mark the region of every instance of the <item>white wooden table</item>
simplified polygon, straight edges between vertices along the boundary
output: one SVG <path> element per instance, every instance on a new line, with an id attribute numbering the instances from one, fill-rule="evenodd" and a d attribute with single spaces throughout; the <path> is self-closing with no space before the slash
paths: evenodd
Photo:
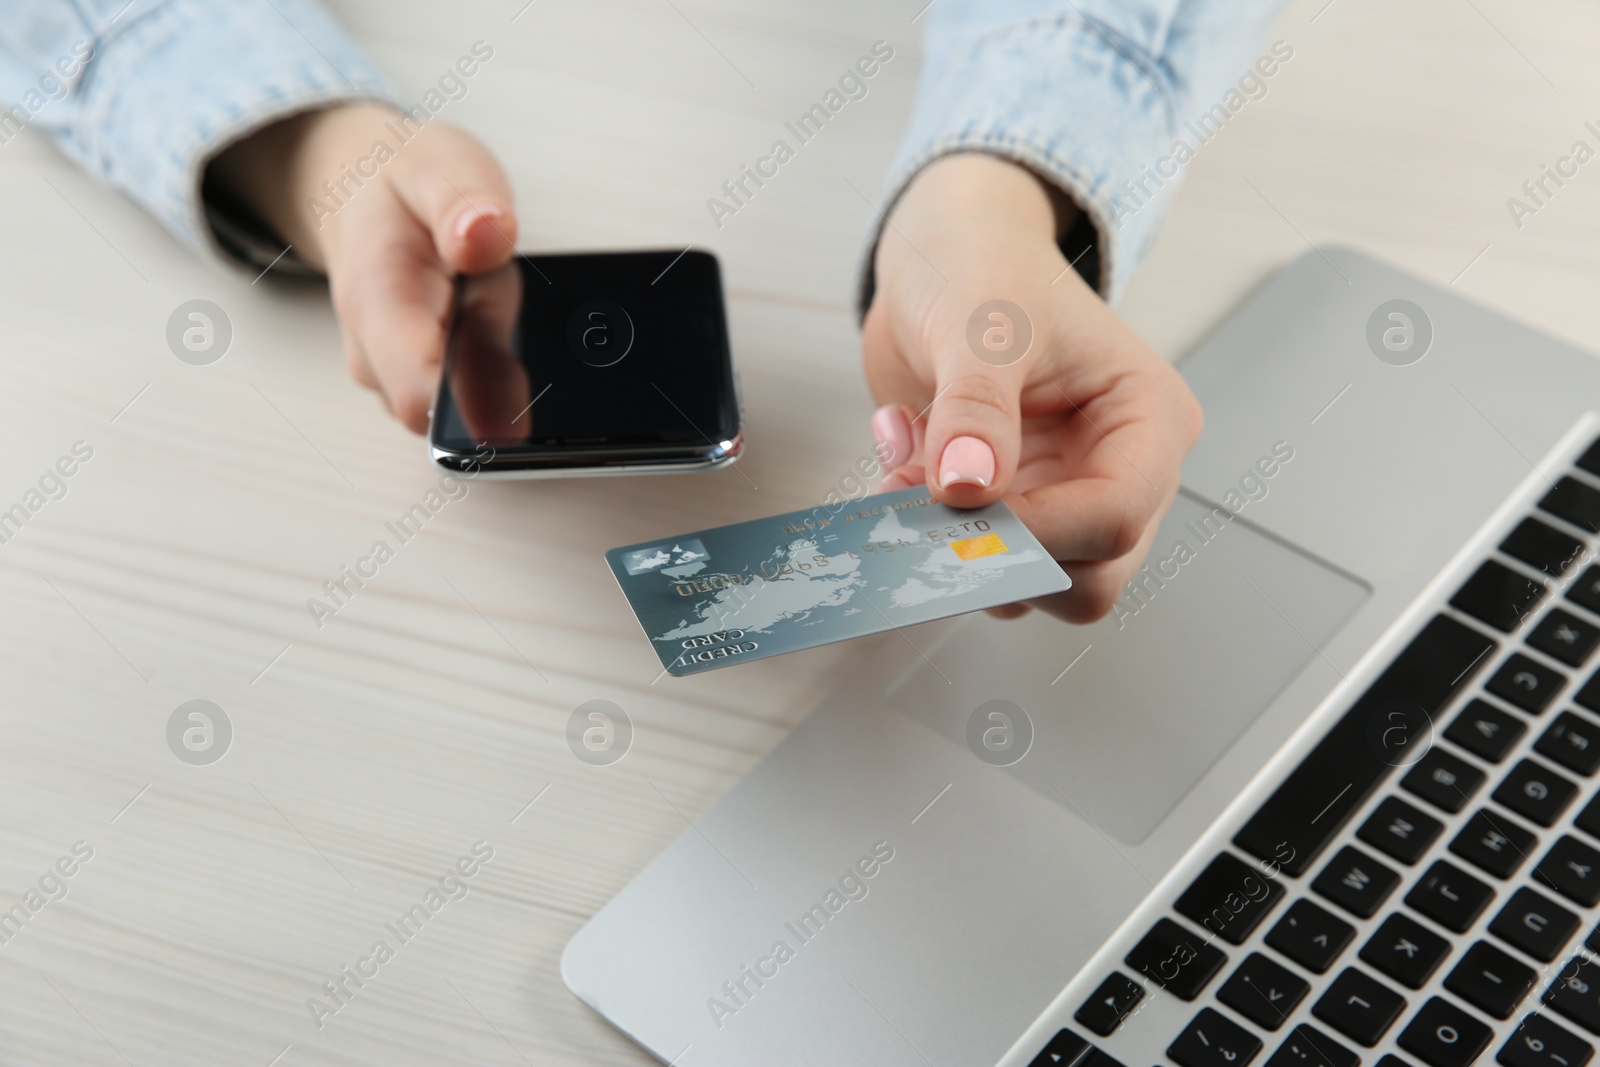
<path id="1" fill-rule="evenodd" d="M 10 506 L 80 440 L 94 455 L 0 552 L 4 741 L 0 748 L 0 913 L 21 901 L 80 840 L 94 853 L 0 948 L 0 1062 L 39 1065 L 643 1063 L 645 1056 L 565 991 L 558 953 L 576 928 L 803 716 L 832 674 L 873 650 L 871 640 L 770 660 L 683 681 L 664 678 L 604 567 L 599 550 L 650 536 L 762 515 L 819 500 L 870 447 L 851 300 L 862 234 L 916 83 L 918 0 L 766 6 L 747 0 L 546 0 L 436 4 L 347 1 L 338 12 L 406 89 L 420 92 L 479 38 L 496 54 L 444 117 L 477 131 L 500 153 L 517 185 L 527 248 L 702 246 L 722 256 L 751 426 L 749 457 L 737 469 L 689 478 L 471 485 L 320 630 L 304 603 L 436 482 L 419 444 L 346 377 L 324 292 L 222 275 L 191 258 L 134 207 L 79 175 L 33 134 L 0 148 L 0 362 L 0 510 Z M 1353 243 L 1585 346 L 1600 347 L 1600 162 L 1589 163 L 1519 230 L 1504 201 L 1581 137 L 1600 97 L 1600 9 L 1588 1 L 1308 0 L 1287 10 L 1277 30 L 1295 57 L 1194 161 L 1163 236 L 1121 306 L 1133 324 L 1174 357 L 1306 241 Z M 881 37 L 898 51 L 873 85 L 719 232 L 704 202 Z M 569 713 L 596 697 L 624 707 L 636 729 L 631 752 L 608 768 L 580 763 L 565 740 Z M 220 304 L 235 329 L 227 357 L 208 367 L 178 362 L 163 339 L 169 313 L 196 297 Z M 222 706 L 235 732 L 225 758 L 205 767 L 181 762 L 167 744 L 168 717 L 193 698 Z M 480 841 L 494 856 L 407 942 L 387 930 Z M 319 1030 L 306 1003 L 382 939 L 395 951 Z"/>

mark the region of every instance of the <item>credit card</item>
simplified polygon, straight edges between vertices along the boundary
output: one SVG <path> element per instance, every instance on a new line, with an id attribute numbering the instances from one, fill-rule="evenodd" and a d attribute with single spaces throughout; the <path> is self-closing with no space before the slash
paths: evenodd
<path id="1" fill-rule="evenodd" d="M 667 673 L 682 676 L 1065 591 L 1072 585 L 1066 573 L 1003 502 L 972 510 L 957 510 L 933 501 L 925 485 L 889 493 L 612 549 L 605 558 Z"/>

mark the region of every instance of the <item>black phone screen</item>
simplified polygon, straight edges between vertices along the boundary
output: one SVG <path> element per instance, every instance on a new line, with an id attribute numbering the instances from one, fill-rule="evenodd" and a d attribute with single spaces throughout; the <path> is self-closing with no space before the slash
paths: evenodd
<path id="1" fill-rule="evenodd" d="M 629 451 L 647 454 L 691 451 L 734 438 L 739 421 L 718 264 L 709 252 L 677 251 L 518 256 L 499 270 L 460 279 L 441 385 L 434 413 L 434 443 L 442 448 L 467 453 L 487 443 L 502 455 Z"/>

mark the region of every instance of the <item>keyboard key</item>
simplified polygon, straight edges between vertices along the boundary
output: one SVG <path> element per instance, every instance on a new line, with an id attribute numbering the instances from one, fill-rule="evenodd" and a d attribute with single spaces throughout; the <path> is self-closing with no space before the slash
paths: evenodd
<path id="1" fill-rule="evenodd" d="M 1468 929 L 1495 895 L 1490 887 L 1445 861 L 1436 861 L 1404 899 L 1406 904 L 1421 914 L 1439 923 L 1449 930 L 1460 934 Z"/>
<path id="2" fill-rule="evenodd" d="M 1308 872 L 1348 820 L 1395 767 L 1391 756 L 1372 743 L 1371 729 L 1381 710 L 1397 702 L 1433 717 L 1471 680 L 1478 666 L 1488 661 L 1497 644 L 1474 628 L 1440 614 L 1428 622 L 1379 677 L 1324 736 L 1237 834 L 1233 842 L 1251 857 L 1276 863 L 1292 878 Z"/>
<path id="3" fill-rule="evenodd" d="M 1443 824 L 1397 797 L 1391 796 L 1382 801 L 1357 833 L 1358 838 L 1395 859 L 1407 864 L 1414 864 L 1427 850 L 1443 831 Z"/>
<path id="4" fill-rule="evenodd" d="M 1539 507 L 1543 510 L 1567 521 L 1580 528 L 1594 532 L 1600 532 L 1600 492 L 1568 476 L 1562 478 L 1540 502 Z"/>
<path id="5" fill-rule="evenodd" d="M 1509 820 L 1486 809 L 1479 809 L 1449 845 L 1449 850 L 1490 874 L 1500 878 L 1507 878 L 1519 869 L 1537 847 L 1538 841 L 1536 835 Z"/>
<path id="6" fill-rule="evenodd" d="M 1585 960 L 1581 957 L 1575 957 L 1566 964 L 1542 997 L 1543 1002 L 1566 1018 L 1592 1033 L 1600 1034 L 1600 963 Z"/>
<path id="7" fill-rule="evenodd" d="M 1341 849 L 1312 883 L 1312 890 L 1361 918 L 1374 915 L 1401 880 L 1398 873 L 1357 849 L 1347 846 Z"/>
<path id="8" fill-rule="evenodd" d="M 1532 889 L 1519 888 L 1490 924 L 1489 933 L 1543 962 L 1552 962 L 1579 927 L 1579 917 Z"/>
<path id="9" fill-rule="evenodd" d="M 1527 518 L 1522 521 L 1500 545 L 1502 552 L 1554 577 L 1559 577 L 1577 561 L 1584 549 L 1583 542 L 1537 519 Z"/>
<path id="10" fill-rule="evenodd" d="M 1227 852 L 1216 857 L 1179 898 L 1173 906 L 1176 911 L 1211 932 L 1236 945 L 1244 941 L 1283 895 L 1283 889 L 1257 869 Z"/>
<path id="11" fill-rule="evenodd" d="M 1167 1050 L 1167 1056 L 1182 1067 L 1244 1067 L 1252 1061 L 1262 1048 L 1261 1040 L 1214 1009 L 1203 1008 Z"/>
<path id="12" fill-rule="evenodd" d="M 1567 680 L 1564 675 L 1520 653 L 1510 656 L 1485 685 L 1487 690 L 1531 714 L 1541 714 Z"/>
<path id="13" fill-rule="evenodd" d="M 1534 745 L 1535 750 L 1578 774 L 1590 776 L 1600 767 L 1600 726 L 1588 719 L 1570 712 L 1562 712 Z"/>
<path id="14" fill-rule="evenodd" d="M 1578 814 L 1574 819 L 1574 823 L 1577 827 L 1595 838 L 1600 838 L 1600 795 L 1596 795 Z"/>
<path id="15" fill-rule="evenodd" d="M 1573 697 L 1574 702 L 1591 711 L 1600 712 L 1600 671 L 1597 671 Z"/>
<path id="16" fill-rule="evenodd" d="M 1139 983 L 1120 972 L 1114 972 L 1107 977 L 1078 1010 L 1074 1017 L 1076 1021 L 1103 1038 L 1113 1033 L 1144 996 L 1144 989 Z"/>
<path id="17" fill-rule="evenodd" d="M 1594 474 L 1600 475 L 1600 440 L 1598 440 L 1576 460 L 1576 465 L 1581 468 Z"/>
<path id="18" fill-rule="evenodd" d="M 1172 920 L 1163 918 L 1159 920 L 1124 959 L 1127 966 L 1184 1000 L 1193 1001 L 1228 960 L 1222 951 L 1200 939 Z"/>
<path id="19" fill-rule="evenodd" d="M 1589 566 L 1566 593 L 1568 599 L 1592 611 L 1600 613 L 1600 566 Z"/>
<path id="20" fill-rule="evenodd" d="M 1570 780 L 1531 760 L 1522 760 L 1509 772 L 1491 796 L 1495 801 L 1543 826 L 1552 826 L 1577 794 L 1577 786 Z"/>
<path id="21" fill-rule="evenodd" d="M 1032 1062 L 1029 1067 L 1086 1067 L 1087 1061 L 1098 1051 L 1080 1036 L 1067 1029 L 1061 1029 Z"/>
<path id="22" fill-rule="evenodd" d="M 1265 938 L 1266 944 L 1298 964 L 1317 974 L 1325 973 L 1354 937 L 1354 927 L 1309 900 L 1299 899 L 1294 902 Z"/>
<path id="23" fill-rule="evenodd" d="M 1600 902 L 1600 853 L 1577 838 L 1563 835 L 1534 869 L 1534 879 L 1549 886 L 1569 899 L 1585 907 L 1593 907 Z"/>
<path id="24" fill-rule="evenodd" d="M 1390 1054 L 1386 1054 L 1377 1061 L 1377 1067 L 1412 1067 L 1409 1063 L 1399 1057 Z"/>
<path id="25" fill-rule="evenodd" d="M 1314 1015 L 1361 1045 L 1372 1047 L 1406 1008 L 1405 999 L 1375 979 L 1353 968 L 1346 968 L 1311 1009 Z"/>
<path id="26" fill-rule="evenodd" d="M 1436 745 L 1425 754 L 1401 781 L 1402 787 L 1447 812 L 1456 813 L 1463 809 L 1485 780 L 1485 772 Z"/>
<path id="27" fill-rule="evenodd" d="M 1413 989 L 1420 989 L 1451 951 L 1446 940 L 1401 912 L 1389 915 L 1359 953 L 1361 959 L 1388 976 Z"/>
<path id="28" fill-rule="evenodd" d="M 1434 997 L 1425 1003 L 1397 1039 L 1401 1048 L 1415 1055 L 1430 1067 L 1468 1067 L 1486 1048 L 1494 1033 L 1489 1026 L 1442 998 Z"/>
<path id="29" fill-rule="evenodd" d="M 1555 608 L 1545 615 L 1526 638 L 1529 645 L 1571 666 L 1582 666 L 1600 643 L 1600 629 L 1559 608 Z"/>
<path id="30" fill-rule="evenodd" d="M 1309 983 L 1268 957 L 1258 953 L 1252 953 L 1217 991 L 1217 999 L 1250 1021 L 1268 1030 L 1277 1031 L 1309 991 Z"/>
<path id="31" fill-rule="evenodd" d="M 1445 738 L 1470 752 L 1497 764 L 1513 749 L 1526 731 L 1526 726 L 1522 721 L 1481 699 L 1473 699 L 1444 732 Z"/>
<path id="32" fill-rule="evenodd" d="M 1263 1067 L 1359 1067 L 1360 1061 L 1357 1054 L 1318 1030 L 1306 1024 L 1299 1024 L 1289 1034 L 1283 1043 L 1265 1063 Z"/>
<path id="33" fill-rule="evenodd" d="M 1499 1019 L 1508 1019 L 1534 986 L 1537 976 L 1535 971 L 1496 947 L 1484 941 L 1477 941 L 1466 953 L 1444 981 L 1445 988 L 1476 1007 Z"/>
<path id="34" fill-rule="evenodd" d="M 1449 602 L 1452 606 L 1503 632 L 1510 632 L 1532 613 L 1546 592 L 1546 586 L 1492 559 L 1482 564 Z"/>
<path id="35" fill-rule="evenodd" d="M 1511 1037 L 1495 1057 L 1505 1067 L 1584 1067 L 1593 1056 L 1593 1049 L 1590 1044 L 1561 1027 L 1542 1014 L 1534 1014 L 1525 1017 Z"/>

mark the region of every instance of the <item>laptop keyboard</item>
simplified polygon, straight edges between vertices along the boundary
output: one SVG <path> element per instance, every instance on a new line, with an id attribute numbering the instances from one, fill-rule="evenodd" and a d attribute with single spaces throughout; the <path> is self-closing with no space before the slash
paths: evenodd
<path id="1" fill-rule="evenodd" d="M 1600 1037 L 1600 690 L 1600 566 L 1592 563 L 1600 519 L 1600 440 L 1584 451 L 1328 731 L 1153 924 L 1032 1061 L 1044 1067 L 1123 1067 L 1112 1053 L 1130 1032 L 1177 1067 L 1465 1067 L 1490 1054 L 1503 1067 L 1586 1067 Z M 1190 1010 L 1143 1013 L 1161 997 Z"/>

